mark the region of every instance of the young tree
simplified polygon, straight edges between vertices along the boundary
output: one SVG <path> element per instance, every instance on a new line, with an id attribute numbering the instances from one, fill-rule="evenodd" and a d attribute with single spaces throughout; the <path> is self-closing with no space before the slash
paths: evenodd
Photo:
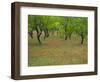
<path id="1" fill-rule="evenodd" d="M 42 19 L 42 29 L 43 27 L 42 31 L 43 29 L 45 36 L 44 34 L 44 38 L 45 40 L 48 36 L 49 38 L 49 33 L 48 28 L 50 24 L 49 25 L 50 17 L 48 16 L 43 16 Z"/>

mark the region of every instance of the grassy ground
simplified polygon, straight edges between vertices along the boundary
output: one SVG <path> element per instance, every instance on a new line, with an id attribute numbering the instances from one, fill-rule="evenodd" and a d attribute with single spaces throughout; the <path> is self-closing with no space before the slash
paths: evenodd
<path id="1" fill-rule="evenodd" d="M 75 35 L 73 35 L 71 40 L 67 39 L 69 40 L 65 40 L 55 36 L 51 36 L 45 40 L 42 38 L 41 37 L 42 41 L 42 45 L 39 45 L 37 39 L 35 35 L 33 39 L 32 40 L 29 36 L 28 45 L 28 66 L 38 66 L 53 65 L 59 65 L 74 64 L 86 64 L 87 62 L 87 45 L 85 40 L 83 45 L 80 44 L 80 38 Z"/>

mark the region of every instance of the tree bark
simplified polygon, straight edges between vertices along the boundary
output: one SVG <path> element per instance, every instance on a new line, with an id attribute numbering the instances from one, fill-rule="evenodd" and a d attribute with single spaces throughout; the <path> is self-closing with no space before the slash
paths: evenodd
<path id="1" fill-rule="evenodd" d="M 65 39 L 66 41 L 68 37 L 68 36 L 66 34 Z"/>
<path id="2" fill-rule="evenodd" d="M 67 33 L 67 30 L 65 26 L 64 31 L 65 29 L 65 39 L 66 41 L 68 37 Z"/>
<path id="3" fill-rule="evenodd" d="M 41 33 L 42 35 L 42 30 L 40 28 L 36 27 L 37 37 L 39 44 L 41 44 L 42 43 L 40 39 Z M 40 30 L 40 31 L 39 32 L 39 30 Z"/>
<path id="4" fill-rule="evenodd" d="M 40 37 L 42 33 L 42 32 L 38 33 L 37 34 L 37 38 L 39 42 L 40 45 L 42 43 L 40 39 Z"/>
<path id="5" fill-rule="evenodd" d="M 84 42 L 84 37 L 85 36 L 81 35 L 81 44 L 85 43 Z"/>

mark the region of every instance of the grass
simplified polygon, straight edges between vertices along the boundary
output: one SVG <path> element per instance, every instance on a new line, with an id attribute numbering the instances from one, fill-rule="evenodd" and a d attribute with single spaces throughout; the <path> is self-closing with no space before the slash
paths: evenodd
<path id="1" fill-rule="evenodd" d="M 33 39 L 32 40 L 29 36 L 28 43 L 28 66 L 40 66 L 55 65 L 61 65 L 76 64 L 86 64 L 87 62 L 87 43 L 85 40 L 83 45 L 80 44 L 80 38 L 78 36 L 74 35 L 73 35 L 71 40 L 67 39 L 69 40 L 65 40 L 60 38 L 56 36 L 52 36 L 48 37 L 45 41 L 42 36 L 41 40 L 42 38 L 42 43 L 43 44 L 39 45 L 35 34 Z"/>

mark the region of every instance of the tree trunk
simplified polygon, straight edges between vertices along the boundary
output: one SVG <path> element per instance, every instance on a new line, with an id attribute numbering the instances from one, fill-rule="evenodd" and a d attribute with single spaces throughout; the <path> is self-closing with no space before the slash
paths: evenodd
<path id="1" fill-rule="evenodd" d="M 68 37 L 68 36 L 66 34 L 65 39 L 66 41 Z"/>
<path id="2" fill-rule="evenodd" d="M 81 44 L 83 44 L 84 40 L 84 36 L 82 34 L 81 36 Z"/>
<path id="3" fill-rule="evenodd" d="M 37 34 L 37 38 L 39 42 L 40 45 L 42 43 L 40 39 L 40 37 L 42 33 L 42 32 L 38 33 Z"/>
<path id="4" fill-rule="evenodd" d="M 36 27 L 37 37 L 39 44 L 41 44 L 42 43 L 40 39 L 41 33 L 42 35 L 42 30 L 38 27 Z"/>
<path id="5" fill-rule="evenodd" d="M 49 33 L 47 27 L 44 31 L 44 35 L 45 33 L 44 38 L 45 40 L 48 36 L 49 38 Z"/>
<path id="6" fill-rule="evenodd" d="M 65 29 L 65 39 L 66 41 L 68 37 L 67 33 L 67 30 L 65 26 L 64 31 Z"/>
<path id="7" fill-rule="evenodd" d="M 33 33 L 34 27 L 32 27 L 32 29 L 29 33 L 28 31 L 29 36 L 33 39 Z"/>
<path id="8" fill-rule="evenodd" d="M 33 32 L 28 32 L 29 36 L 33 39 Z"/>

